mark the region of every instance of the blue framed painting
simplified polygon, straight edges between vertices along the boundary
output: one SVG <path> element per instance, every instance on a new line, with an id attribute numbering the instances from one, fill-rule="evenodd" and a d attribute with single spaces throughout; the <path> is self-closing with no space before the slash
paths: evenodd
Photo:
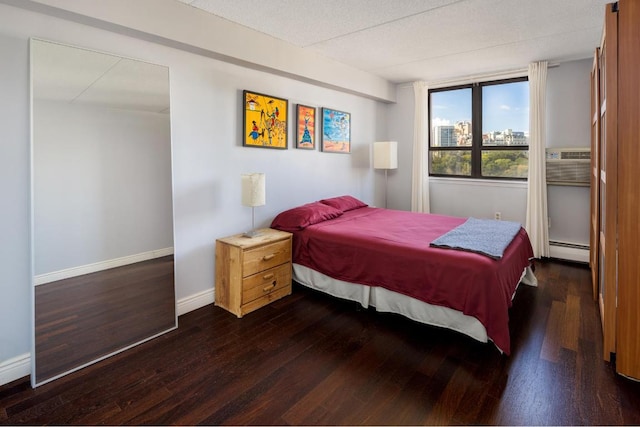
<path id="1" fill-rule="evenodd" d="M 351 138 L 351 118 L 350 113 L 322 107 L 322 135 L 321 150 L 324 152 L 345 153 L 349 155 L 351 146 L 350 142 Z"/>

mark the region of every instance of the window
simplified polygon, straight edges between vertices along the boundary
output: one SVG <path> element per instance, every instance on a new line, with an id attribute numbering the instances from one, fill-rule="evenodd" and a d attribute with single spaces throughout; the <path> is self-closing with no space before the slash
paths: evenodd
<path id="1" fill-rule="evenodd" d="M 527 78 L 522 78 L 429 90 L 430 111 L 429 124 L 430 131 L 429 158 L 430 175 L 477 178 L 508 179 L 526 179 L 528 174 L 529 102 L 529 90 Z"/>

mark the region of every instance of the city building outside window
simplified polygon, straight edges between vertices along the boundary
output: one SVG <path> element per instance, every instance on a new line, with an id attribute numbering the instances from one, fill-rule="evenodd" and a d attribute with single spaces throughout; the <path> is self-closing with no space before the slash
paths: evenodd
<path id="1" fill-rule="evenodd" d="M 479 83 L 453 87 L 433 89 L 429 91 L 429 172 L 431 176 L 437 176 L 498 179 L 526 179 L 528 174 L 529 104 L 529 89 L 527 77 L 513 79 Z"/>

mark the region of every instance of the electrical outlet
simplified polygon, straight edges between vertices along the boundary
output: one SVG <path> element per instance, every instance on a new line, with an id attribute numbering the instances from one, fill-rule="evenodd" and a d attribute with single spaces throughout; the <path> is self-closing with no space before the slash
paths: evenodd
<path id="1" fill-rule="evenodd" d="M 494 219 L 497 220 L 501 220 L 501 212 L 497 211 L 496 211 L 494 215 Z"/>

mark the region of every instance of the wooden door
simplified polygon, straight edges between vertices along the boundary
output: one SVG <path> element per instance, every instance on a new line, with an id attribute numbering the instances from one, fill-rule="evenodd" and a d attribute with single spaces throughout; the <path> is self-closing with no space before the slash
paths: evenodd
<path id="1" fill-rule="evenodd" d="M 599 283 L 599 303 L 604 336 L 603 355 L 604 359 L 610 361 L 612 353 L 616 353 L 616 316 L 617 252 L 617 175 L 618 171 L 617 162 L 617 148 L 618 82 L 617 78 L 618 64 L 618 13 L 614 5 L 610 4 L 606 6 L 605 21 L 605 26 L 602 44 L 600 50 L 600 74 L 601 84 L 600 88 L 601 106 L 600 133 L 601 137 L 600 146 L 600 214 Z"/>
<path id="2" fill-rule="evenodd" d="M 618 238 L 617 337 L 616 370 L 621 374 L 640 379 L 640 259 L 639 254 L 640 220 L 640 180 L 638 171 L 640 167 L 640 80 L 640 0 L 621 0 L 619 4 L 618 23 L 618 47 L 619 57 L 618 80 L 621 91 L 618 96 L 618 208 L 617 212 Z"/>
<path id="3" fill-rule="evenodd" d="M 600 50 L 596 48 L 591 74 L 591 177 L 590 182 L 591 188 L 590 219 L 590 265 L 592 276 L 593 296 L 595 301 L 598 297 L 599 265 L 599 238 L 600 234 L 599 229 L 599 218 L 600 202 L 599 198 L 600 168 L 599 156 L 600 148 L 600 72 L 599 58 Z"/>

